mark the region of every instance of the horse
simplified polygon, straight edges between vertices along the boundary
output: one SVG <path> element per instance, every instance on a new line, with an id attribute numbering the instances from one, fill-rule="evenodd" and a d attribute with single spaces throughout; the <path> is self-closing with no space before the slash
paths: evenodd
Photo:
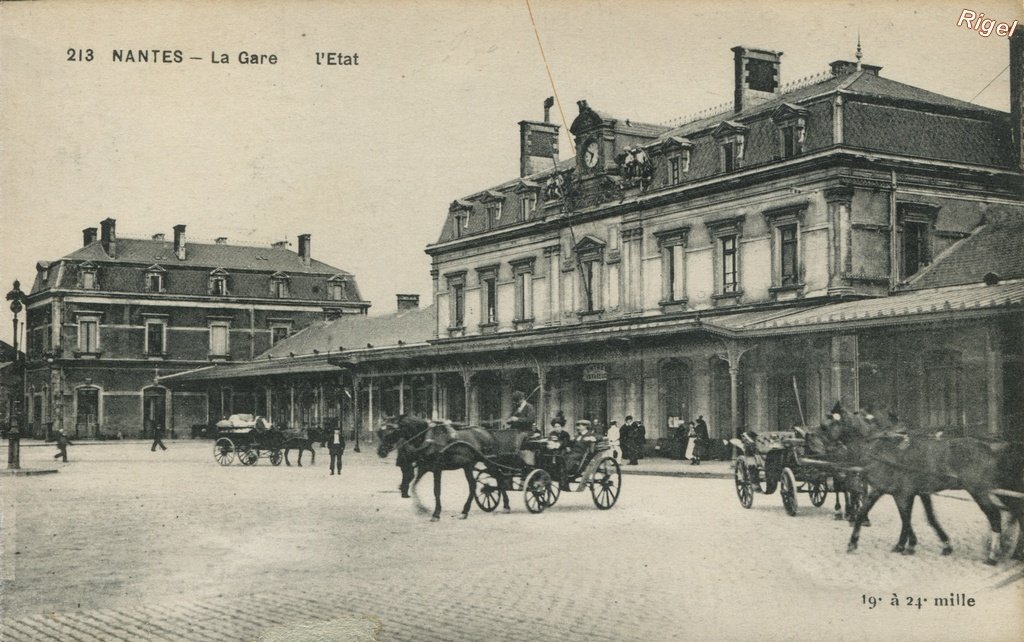
<path id="1" fill-rule="evenodd" d="M 913 555 L 917 540 L 911 524 L 914 497 L 920 497 L 929 523 L 943 544 L 942 555 L 952 554 L 951 541 L 935 517 L 930 495 L 943 490 L 965 490 L 984 513 L 990 524 L 990 542 L 986 563 L 992 565 L 997 563 L 1000 553 L 1001 519 L 1000 509 L 991 492 L 1000 487 L 1020 492 L 1024 483 L 1021 473 L 1022 456 L 1019 448 L 1010 448 L 1008 442 L 990 441 L 969 437 L 941 437 L 914 435 L 886 430 L 879 420 L 868 414 L 840 414 L 837 421 L 844 426 L 843 434 L 855 457 L 863 466 L 863 476 L 870 489 L 857 515 L 847 550 L 852 553 L 857 549 L 860 532 L 868 513 L 881 496 L 888 494 L 893 496 L 901 517 L 901 533 L 893 552 Z M 1003 499 L 1013 519 L 1020 525 L 1024 524 L 1024 503 L 1018 497 Z M 1013 559 L 1024 559 L 1024 536 L 1020 536 L 1013 554 Z"/>
<path id="2" fill-rule="evenodd" d="M 836 521 L 845 520 L 852 525 L 856 517 L 864 492 L 863 484 L 857 472 L 848 470 L 837 470 L 832 476 L 835 499 L 833 516 Z M 808 451 L 811 455 L 840 465 L 848 463 L 850 454 L 842 439 L 842 428 L 833 421 L 822 425 L 817 431 L 807 432 L 805 437 Z M 866 519 L 864 525 L 870 527 L 870 521 Z M 845 500 L 845 511 L 843 510 L 843 500 Z"/>
<path id="3" fill-rule="evenodd" d="M 494 451 L 494 439 L 488 431 L 477 427 L 468 427 L 456 430 L 443 424 L 436 424 L 415 416 L 403 415 L 388 421 L 381 433 L 377 452 L 379 457 L 386 457 L 401 439 L 400 456 L 405 458 L 401 465 L 403 472 L 403 486 L 408 487 L 407 472 L 415 468 L 414 488 L 427 472 L 433 472 L 435 508 L 430 521 L 439 521 L 441 512 L 441 477 L 444 470 L 463 470 L 468 486 L 468 495 L 461 514 L 463 519 L 467 518 L 475 493 L 474 465 L 479 461 L 488 465 L 484 453 Z M 507 494 L 502 490 L 505 510 L 509 510 Z"/>
<path id="4" fill-rule="evenodd" d="M 288 455 L 291 449 L 299 450 L 297 466 L 302 467 L 302 456 L 304 451 L 309 450 L 311 457 L 311 465 L 315 465 L 315 451 L 312 444 L 319 443 L 323 443 L 326 437 L 326 433 L 315 430 L 308 430 L 304 436 L 301 431 L 291 431 L 282 444 L 282 448 L 284 452 L 284 458 L 286 465 L 291 466 Z"/>

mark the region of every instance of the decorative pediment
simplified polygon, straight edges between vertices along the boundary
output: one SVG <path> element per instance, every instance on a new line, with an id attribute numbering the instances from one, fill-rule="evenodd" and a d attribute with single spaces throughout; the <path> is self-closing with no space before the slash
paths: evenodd
<path id="1" fill-rule="evenodd" d="M 673 136 L 657 143 L 653 146 L 659 147 L 661 151 L 665 153 L 679 149 L 689 149 L 693 147 L 694 143 L 689 139 L 682 137 L 675 137 Z"/>
<path id="2" fill-rule="evenodd" d="M 724 138 L 739 135 L 744 135 L 748 132 L 748 127 L 735 121 L 722 121 L 712 132 L 712 136 L 716 138 Z"/>
<path id="3" fill-rule="evenodd" d="M 539 192 L 541 187 L 538 183 L 524 179 L 520 179 L 513 188 L 513 192 L 518 194 Z"/>
<path id="4" fill-rule="evenodd" d="M 717 237 L 738 234 L 742 232 L 742 225 L 745 217 L 743 215 L 720 218 L 715 220 L 705 222 L 706 226 L 713 237 Z"/>
<path id="5" fill-rule="evenodd" d="M 220 267 L 213 269 L 208 275 L 212 277 L 215 276 L 221 276 L 226 277 L 230 274 L 224 269 Z"/>
<path id="6" fill-rule="evenodd" d="M 291 277 L 286 273 L 282 271 L 277 271 L 271 275 L 271 279 L 278 280 L 287 280 Z"/>
<path id="7" fill-rule="evenodd" d="M 328 282 L 337 283 L 346 281 L 346 277 L 345 276 L 340 274 L 337 274 L 328 279 Z"/>
<path id="8" fill-rule="evenodd" d="M 98 266 L 94 263 L 90 261 L 84 261 L 78 265 L 80 270 L 85 271 L 93 270 L 94 271 L 98 269 Z"/>
<path id="9" fill-rule="evenodd" d="M 460 199 L 455 199 L 451 204 L 449 208 L 449 212 L 460 211 L 471 211 L 474 207 L 472 203 L 468 201 Z"/>
<path id="10" fill-rule="evenodd" d="M 607 121 L 600 114 L 589 107 L 586 100 L 581 100 L 577 102 L 579 109 L 579 114 L 570 126 L 570 132 L 574 135 L 579 135 L 601 126 Z"/>
<path id="11" fill-rule="evenodd" d="M 163 267 L 158 264 L 154 264 L 146 268 L 146 272 L 153 273 L 166 273 L 166 271 Z"/>
<path id="12" fill-rule="evenodd" d="M 505 194 L 492 190 L 488 190 L 479 195 L 476 200 L 482 203 L 503 202 L 506 198 Z"/>
<path id="13" fill-rule="evenodd" d="M 771 117 L 776 123 L 804 118 L 808 115 L 808 110 L 792 103 L 783 103 L 772 112 Z"/>
<path id="14" fill-rule="evenodd" d="M 582 252 L 597 249 L 603 249 L 606 245 L 606 243 L 600 239 L 592 235 L 584 235 L 576 244 L 574 248 L 577 252 Z"/>

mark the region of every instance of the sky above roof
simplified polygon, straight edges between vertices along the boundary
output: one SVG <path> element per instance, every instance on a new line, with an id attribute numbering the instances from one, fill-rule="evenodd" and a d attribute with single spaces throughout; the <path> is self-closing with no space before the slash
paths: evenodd
<path id="1" fill-rule="evenodd" d="M 0 114 L 0 218 L 0 287 L 33 281 L 35 262 L 67 255 L 81 244 L 81 230 L 109 216 L 117 219 L 118 234 L 144 238 L 184 222 L 191 238 L 266 243 L 311 232 L 313 257 L 354 274 L 374 313 L 394 312 L 395 292 L 420 293 L 428 304 L 431 284 L 425 246 L 437 239 L 451 200 L 514 179 L 518 173 L 518 120 L 542 118 L 542 100 L 553 93 L 524 2 L 267 3 L 157 3 L 0 3 Z M 732 47 L 739 44 L 783 51 L 782 83 L 823 72 L 833 59 L 852 59 L 859 30 L 867 63 L 883 65 L 881 75 L 961 100 L 971 99 L 1008 64 L 1008 41 L 955 27 L 963 5 L 943 1 L 818 3 L 791 0 L 757 4 L 701 0 L 683 3 L 560 2 L 532 0 L 532 10 L 560 98 L 551 115 L 563 124 L 562 157 L 573 155 L 566 133 L 582 98 L 599 112 L 647 123 L 660 123 L 732 101 Z M 113 49 L 180 49 L 187 60 L 180 64 L 112 62 Z M 1007 111 L 1008 75 L 1004 72 L 974 102 Z M 358 67 L 316 65 L 315 52 L 360 53 Z M 1020 17 L 1019 2 L 992 0 L 983 8 L 987 15 L 1010 21 Z M 277 65 L 243 66 L 237 61 L 239 51 L 277 54 Z M 68 47 L 94 50 L 92 62 L 68 61 Z M 212 52 L 229 54 L 230 64 L 211 64 Z M 0 338 L 9 339 L 10 323 L 0 323 Z"/>

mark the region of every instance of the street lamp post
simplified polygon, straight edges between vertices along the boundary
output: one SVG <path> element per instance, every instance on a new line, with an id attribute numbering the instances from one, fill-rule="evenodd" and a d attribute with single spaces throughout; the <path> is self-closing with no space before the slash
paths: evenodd
<path id="1" fill-rule="evenodd" d="M 22 412 L 20 396 L 16 394 L 10 405 L 10 424 L 8 434 L 8 468 L 12 470 L 20 470 L 20 428 L 22 421 Z M 23 308 L 25 294 L 21 291 L 19 281 L 15 280 L 11 291 L 7 293 L 6 298 L 10 302 L 10 308 L 13 314 L 13 343 L 15 364 L 19 361 L 18 344 L 18 315 Z"/>

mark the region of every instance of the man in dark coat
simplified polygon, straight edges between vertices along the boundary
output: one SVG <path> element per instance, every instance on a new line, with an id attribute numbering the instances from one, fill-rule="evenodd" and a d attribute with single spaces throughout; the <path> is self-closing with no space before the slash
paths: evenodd
<path id="1" fill-rule="evenodd" d="M 702 458 L 709 439 L 708 427 L 702 415 L 700 415 L 694 426 L 695 438 L 696 442 L 693 453 L 693 457 L 691 461 L 691 465 L 699 465 Z"/>
<path id="2" fill-rule="evenodd" d="M 71 441 L 66 436 L 63 429 L 60 429 L 57 434 L 56 439 L 56 445 L 59 451 L 54 457 L 53 459 L 62 458 L 63 462 L 68 462 L 67 453 L 67 448 L 69 445 L 73 445 Z"/>
<path id="3" fill-rule="evenodd" d="M 634 421 L 633 416 L 627 416 L 624 421 L 624 424 L 620 430 L 620 441 L 622 446 L 623 458 L 627 461 L 628 465 L 637 465 L 638 451 L 638 440 L 639 436 L 638 432 L 639 422 Z"/>
<path id="4" fill-rule="evenodd" d="M 333 430 L 327 434 L 323 446 L 327 447 L 330 455 L 329 470 L 330 468 L 330 475 L 334 475 L 336 470 L 340 476 L 342 465 L 342 457 L 345 447 L 345 442 L 342 431 L 340 426 L 335 426 Z"/>
<path id="5" fill-rule="evenodd" d="M 524 393 L 518 390 L 513 393 L 513 401 L 515 408 L 512 414 L 508 420 L 509 427 L 515 430 L 526 432 L 532 432 L 536 418 L 536 412 L 533 406 L 527 401 Z"/>
<path id="6" fill-rule="evenodd" d="M 153 439 L 153 443 L 151 447 L 151 452 L 155 452 L 158 445 L 163 451 L 167 450 L 166 446 L 163 444 L 162 439 L 164 435 L 165 431 L 161 424 L 157 424 L 154 428 Z"/>

